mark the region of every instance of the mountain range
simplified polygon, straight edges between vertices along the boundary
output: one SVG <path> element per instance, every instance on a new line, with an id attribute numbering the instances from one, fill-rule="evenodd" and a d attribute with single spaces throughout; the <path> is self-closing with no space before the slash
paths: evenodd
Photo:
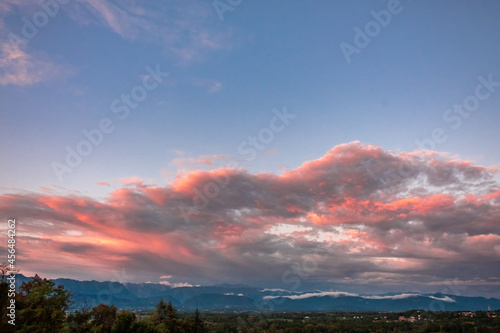
<path id="1" fill-rule="evenodd" d="M 189 312 L 198 309 L 205 312 L 308 312 L 318 311 L 400 312 L 415 309 L 438 311 L 486 311 L 489 307 L 493 310 L 500 309 L 500 299 L 493 298 L 462 296 L 441 293 L 425 294 L 410 292 L 397 294 L 391 293 L 380 295 L 369 295 L 335 291 L 323 291 L 297 292 L 280 289 L 261 289 L 244 285 L 234 285 L 224 284 L 211 286 L 173 287 L 164 284 L 148 283 L 130 283 L 87 281 L 60 278 L 51 280 L 57 285 L 61 285 L 71 292 L 74 303 L 71 310 L 75 310 L 92 307 L 101 303 L 115 306 L 120 309 L 141 310 L 148 310 L 153 309 L 160 299 L 171 302 L 178 310 Z M 18 273 L 16 278 L 18 285 L 33 279 Z"/>

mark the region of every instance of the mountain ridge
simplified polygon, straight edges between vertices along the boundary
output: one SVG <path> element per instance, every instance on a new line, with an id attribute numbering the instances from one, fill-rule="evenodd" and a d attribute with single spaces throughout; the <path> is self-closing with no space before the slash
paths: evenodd
<path id="1" fill-rule="evenodd" d="M 403 292 L 399 293 L 387 293 L 379 295 L 356 294 L 347 292 L 331 291 L 292 291 L 280 289 L 268 289 L 242 285 L 219 284 L 211 286 L 174 287 L 158 283 L 124 283 L 109 281 L 83 281 L 66 278 L 50 279 L 57 285 L 61 285 L 72 293 L 74 303 L 71 310 L 77 310 L 86 305 L 96 306 L 101 303 L 115 306 L 121 309 L 138 310 L 148 310 L 153 309 L 159 300 L 171 301 L 173 305 L 181 311 L 191 312 L 197 309 L 206 312 L 264 312 L 349 311 L 366 312 L 364 311 L 395 312 L 411 310 L 452 311 L 486 311 L 489 307 L 493 310 L 500 309 L 500 299 L 477 296 L 465 296 L 446 294 L 440 292 L 432 293 Z M 32 279 L 19 273 L 16 277 L 17 286 Z"/>

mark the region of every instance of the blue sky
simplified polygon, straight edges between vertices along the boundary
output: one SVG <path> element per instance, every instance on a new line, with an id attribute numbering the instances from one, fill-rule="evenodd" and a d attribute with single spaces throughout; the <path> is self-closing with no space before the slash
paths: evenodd
<path id="1" fill-rule="evenodd" d="M 66 196 L 76 195 L 104 202 L 114 196 L 110 193 L 141 179 L 144 184 L 166 188 L 193 172 L 227 167 L 231 162 L 251 174 L 281 174 L 302 167 L 304 162 L 320 159 L 334 147 L 356 141 L 396 154 L 419 150 L 418 142 L 430 138 L 437 131 L 433 146 L 423 146 L 453 160 L 462 160 L 486 168 L 499 166 L 500 80 L 500 3 L 493 1 L 327 1 L 303 2 L 234 1 L 232 7 L 224 1 L 164 1 L 160 2 L 112 1 L 44 1 L 53 15 L 36 2 L 8 0 L 0 6 L 1 51 L 0 70 L 0 148 L 3 154 L 0 169 L 0 193 L 41 193 Z M 67 146 L 74 150 L 86 138 L 82 132 L 98 128 L 102 119 L 109 119 L 113 128 L 71 172 L 56 175 L 54 162 L 66 165 Z M 240 146 L 249 149 L 248 136 L 266 135 L 277 112 L 294 115 L 281 131 L 274 131 L 255 158 L 242 154 Z M 111 107 L 113 101 L 142 86 L 145 81 L 155 85 L 124 120 Z M 347 59 L 341 48 L 342 42 L 356 47 L 357 28 L 366 33 L 366 26 L 379 26 L 376 32 L 368 32 L 369 43 Z M 453 104 L 462 105 L 467 98 L 475 95 L 478 89 L 484 98 L 469 98 L 475 111 L 460 113 L 453 112 Z M 372 13 L 390 13 L 390 22 L 381 27 Z M 166 73 L 158 83 L 149 75 L 148 68 Z M 232 8 L 219 15 L 214 3 Z M 29 24 L 41 25 L 30 36 Z M 13 43 L 13 35 L 23 38 L 23 42 Z"/>
<path id="2" fill-rule="evenodd" d="M 54 185 L 95 192 L 95 182 L 139 175 L 163 182 L 162 170 L 176 171 L 169 163 L 176 157 L 175 150 L 184 152 L 188 156 L 227 154 L 238 159 L 237 146 L 243 139 L 267 125 L 273 108 L 286 108 L 297 120 L 266 147 L 266 151 L 278 151 L 273 156 L 258 158 L 248 166 L 251 170 L 276 172 L 278 164 L 291 169 L 310 159 L 320 157 L 334 145 L 356 140 L 380 145 L 387 149 L 415 150 L 415 141 L 430 137 L 433 129 L 442 127 L 449 138 L 435 148 L 487 165 L 499 164 L 497 129 L 499 94 L 493 93 L 456 131 L 442 117 L 445 110 L 474 92 L 479 76 L 491 76 L 499 81 L 498 4 L 491 2 L 400 2 L 401 13 L 392 15 L 390 23 L 347 63 L 339 44 L 345 42 L 354 45 L 355 28 L 374 20 L 369 12 L 387 9 L 388 2 L 331 3 L 327 2 L 286 4 L 244 1 L 232 11 L 224 12 L 222 23 L 210 3 L 195 3 L 155 5 L 135 23 L 111 15 L 134 7 L 132 2 L 116 6 L 110 3 L 109 17 L 84 2 L 67 3 L 28 43 L 22 51 L 34 58 L 41 57 L 45 65 L 53 67 L 33 84 L 5 84 L 1 86 L 2 110 L 3 189 L 34 189 Z M 117 127 L 72 174 L 67 174 L 60 184 L 51 167 L 51 162 L 64 160 L 66 145 L 75 146 L 83 137 L 79 132 L 95 127 L 101 118 L 114 116 L 110 109 L 110 102 L 141 82 L 146 66 L 157 66 L 170 75 L 160 87 L 152 91 L 126 121 L 115 120 Z M 4 36 L 11 32 L 22 37 L 23 17 L 30 18 L 40 7 L 6 5 Z M 207 41 L 194 40 L 189 34 L 204 35 Z M 164 36 L 157 24 L 169 35 L 180 29 L 179 36 Z M 152 32 L 139 20 L 150 21 Z"/>

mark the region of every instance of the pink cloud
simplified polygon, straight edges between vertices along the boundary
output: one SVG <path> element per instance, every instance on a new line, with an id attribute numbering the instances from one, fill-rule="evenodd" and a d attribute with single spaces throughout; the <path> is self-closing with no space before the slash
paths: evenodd
<path id="1" fill-rule="evenodd" d="M 411 273 L 427 276 L 430 281 L 440 281 L 453 274 L 464 280 L 472 279 L 470 271 L 458 268 L 467 265 L 477 274 L 495 277 L 495 262 L 500 250 L 500 191 L 492 173 L 487 168 L 439 154 L 419 151 L 411 153 L 386 151 L 380 147 L 353 142 L 335 147 L 324 156 L 281 175 L 267 173 L 253 174 L 244 170 L 222 168 L 206 171 L 192 170 L 165 187 L 144 184 L 143 179 L 135 177 L 125 180 L 125 185 L 111 192 L 105 202 L 82 196 L 32 193 L 7 194 L 0 197 L 0 211 L 3 216 L 17 216 L 22 222 L 19 232 L 19 242 L 27 246 L 21 257 L 28 272 L 65 272 L 65 263 L 71 263 L 67 271 L 74 272 L 74 277 L 84 274 L 106 275 L 108 267 L 133 269 L 151 274 L 151 280 L 167 271 L 184 280 L 203 279 L 207 281 L 258 279 L 280 279 L 290 262 L 301 262 L 304 257 L 316 258 L 319 268 L 313 273 L 318 280 L 344 279 L 348 275 L 355 281 L 366 273 L 382 278 L 389 272 L 403 283 Z M 268 231 L 283 224 L 300 226 L 301 232 L 281 233 Z"/>
<path id="2" fill-rule="evenodd" d="M 8 42 L 0 43 L 0 85 L 11 85 L 26 86 L 53 79 L 63 73 L 63 67 L 52 63 L 45 55 L 41 53 L 33 54 L 29 53 L 23 45 L 12 45 Z"/>

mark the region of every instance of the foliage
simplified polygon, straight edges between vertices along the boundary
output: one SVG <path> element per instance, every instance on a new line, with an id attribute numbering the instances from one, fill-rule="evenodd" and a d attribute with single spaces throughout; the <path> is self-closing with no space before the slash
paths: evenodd
<path id="1" fill-rule="evenodd" d="M 153 315 L 154 317 L 154 321 L 159 324 L 165 322 L 167 318 L 167 305 L 162 299 L 157 303 L 156 307 L 156 311 Z"/>
<path id="2" fill-rule="evenodd" d="M 84 333 L 90 331 L 91 327 L 90 319 L 92 315 L 90 311 L 76 311 L 69 314 L 66 319 L 69 332 L 72 333 Z"/>
<path id="3" fill-rule="evenodd" d="M 64 328 L 65 318 L 65 312 L 71 304 L 70 297 L 70 293 L 61 286 L 55 287 L 55 283 L 46 279 L 42 279 L 37 275 L 29 282 L 23 283 L 19 289 L 18 298 L 16 305 L 19 315 L 19 320 L 15 323 L 21 327 L 20 332 L 59 332 Z"/>
<path id="4" fill-rule="evenodd" d="M 205 328 L 203 321 L 201 318 L 198 308 L 195 312 L 195 317 L 193 321 L 192 332 L 197 333 L 199 333 L 204 332 Z"/>
<path id="5" fill-rule="evenodd" d="M 8 324 L 8 320 L 10 320 L 10 319 L 7 315 L 9 310 L 6 308 L 9 306 L 10 302 L 8 294 L 9 294 L 9 284 L 6 282 L 2 280 L 1 282 L 0 280 L 0 313 L 2 317 L 1 316 L 0 327 L 0 332 L 6 332 L 4 333 L 12 332 L 14 328 L 13 329 L 12 325 Z"/>
<path id="6" fill-rule="evenodd" d="M 102 333 L 100 332 L 110 333 L 112 329 L 116 319 L 117 309 L 114 305 L 109 306 L 104 304 L 100 304 L 92 309 L 93 325 L 93 332 L 97 332 Z"/>
<path id="7" fill-rule="evenodd" d="M 114 327 L 112 331 L 112 332 L 117 333 L 132 333 L 132 327 L 136 320 L 135 315 L 129 311 L 121 311 L 116 317 L 116 319 Z"/>

